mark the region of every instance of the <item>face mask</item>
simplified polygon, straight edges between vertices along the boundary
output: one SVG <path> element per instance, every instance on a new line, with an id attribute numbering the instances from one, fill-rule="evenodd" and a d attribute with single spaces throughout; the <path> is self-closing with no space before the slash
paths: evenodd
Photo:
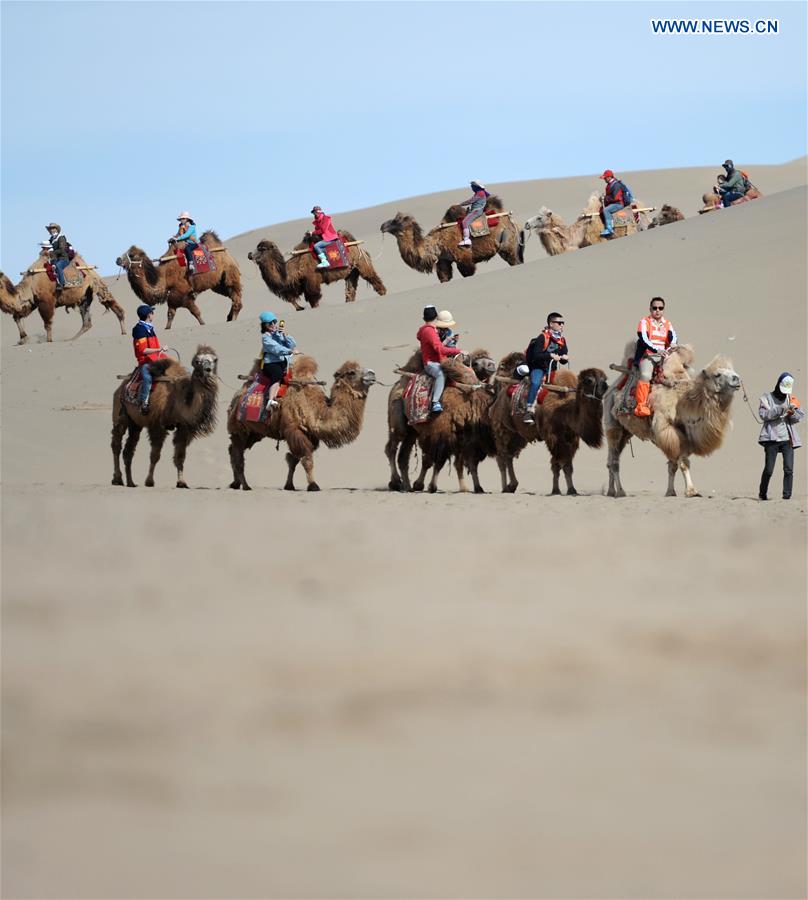
<path id="1" fill-rule="evenodd" d="M 786 377 L 781 380 L 778 385 L 778 389 L 782 394 L 789 395 L 793 394 L 794 379 L 791 377 Z"/>

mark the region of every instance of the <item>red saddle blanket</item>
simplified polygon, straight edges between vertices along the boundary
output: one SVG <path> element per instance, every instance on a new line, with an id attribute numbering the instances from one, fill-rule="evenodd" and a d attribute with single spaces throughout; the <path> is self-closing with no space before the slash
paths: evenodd
<path id="1" fill-rule="evenodd" d="M 408 383 L 403 392 L 403 398 L 405 413 L 409 424 L 420 424 L 427 421 L 430 417 L 431 399 L 432 390 L 434 381 L 431 377 L 425 374 L 420 374 L 410 378 Z"/>
<path id="2" fill-rule="evenodd" d="M 348 267 L 350 264 L 348 249 L 340 237 L 323 250 L 328 264 L 328 269 L 338 269 Z M 319 260 L 318 255 L 314 248 L 313 242 L 310 246 L 310 250 L 313 256 Z"/>
<path id="3" fill-rule="evenodd" d="M 123 392 L 123 397 L 124 401 L 136 405 L 139 401 L 139 394 L 143 379 L 140 371 L 140 367 L 137 367 L 125 382 Z"/>
<path id="4" fill-rule="evenodd" d="M 272 412 L 267 409 L 267 393 L 269 386 L 269 379 L 261 372 L 257 372 L 253 378 L 239 402 L 238 413 L 238 421 L 251 422 L 267 422 Z M 284 397 L 291 377 L 291 372 L 288 368 L 277 394 L 278 401 Z"/>
<path id="5" fill-rule="evenodd" d="M 194 274 L 201 274 L 216 271 L 216 265 L 212 254 L 201 244 L 192 251 Z M 186 259 L 184 250 L 178 248 L 176 253 L 178 264 L 182 267 L 186 267 Z"/>
<path id="6" fill-rule="evenodd" d="M 514 417 L 520 417 L 524 416 L 527 406 L 527 398 L 529 390 L 529 378 L 525 378 L 517 384 L 511 385 L 508 389 L 509 396 L 511 397 L 511 412 Z M 549 392 L 543 385 L 537 395 L 537 404 L 541 405 Z M 555 383 L 556 372 L 554 369 L 550 374 L 549 379 L 549 383 Z M 546 378 L 543 384 L 547 382 Z"/>

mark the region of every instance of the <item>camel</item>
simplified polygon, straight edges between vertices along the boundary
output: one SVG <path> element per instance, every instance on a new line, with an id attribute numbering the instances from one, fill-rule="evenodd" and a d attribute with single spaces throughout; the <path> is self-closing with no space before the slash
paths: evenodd
<path id="1" fill-rule="evenodd" d="M 685 217 L 680 210 L 665 203 L 661 209 L 658 215 L 654 217 L 648 227 L 649 230 L 654 228 L 663 226 L 675 222 L 684 220 Z"/>
<path id="2" fill-rule="evenodd" d="M 205 325 L 195 297 L 208 289 L 230 299 L 231 305 L 227 318 L 228 322 L 235 321 L 242 307 L 242 293 L 240 272 L 236 262 L 226 249 L 214 231 L 205 231 L 199 239 L 213 254 L 216 267 L 215 271 L 187 276 L 187 268 L 179 266 L 175 253 L 176 244 L 170 242 L 170 248 L 156 266 L 143 250 L 134 245 L 116 259 L 116 264 L 126 270 L 128 279 L 133 291 L 142 302 L 152 305 L 166 303 L 168 308 L 166 330 L 171 328 L 177 309 L 186 308 L 196 318 L 200 325 Z"/>
<path id="3" fill-rule="evenodd" d="M 729 358 L 718 355 L 695 377 L 691 376 L 689 366 L 694 354 L 689 346 L 681 346 L 670 352 L 663 364 L 663 382 L 652 386 L 650 397 L 652 416 L 641 418 L 633 414 L 634 403 L 628 393 L 631 385 L 624 376 L 611 386 L 604 400 L 604 419 L 608 445 L 609 497 L 624 497 L 619 468 L 621 453 L 632 436 L 653 442 L 668 458 L 668 483 L 666 496 L 676 496 L 674 481 L 677 468 L 681 471 L 685 481 L 687 497 L 700 496 L 691 479 L 689 456 L 709 456 L 722 445 L 727 430 L 731 427 L 730 408 L 735 392 L 742 386 Z M 631 359 L 634 347 L 632 343 L 626 348 L 625 359 Z"/>
<path id="4" fill-rule="evenodd" d="M 276 244 L 269 240 L 261 240 L 254 251 L 248 252 L 248 258 L 256 263 L 267 286 L 272 293 L 293 305 L 296 310 L 304 309 L 299 300 L 301 294 L 312 309 L 318 307 L 322 296 L 322 285 L 345 280 L 345 302 L 355 302 L 357 286 L 360 276 L 382 297 L 387 293 L 385 286 L 375 270 L 368 254 L 359 246 L 346 247 L 351 265 L 340 269 L 317 269 L 317 257 L 308 252 L 296 255 L 286 261 Z M 308 231 L 294 250 L 307 250 L 314 238 Z M 343 230 L 338 233 L 344 242 L 355 241 L 353 235 Z"/>
<path id="5" fill-rule="evenodd" d="M 80 284 L 68 286 L 59 293 L 43 268 L 48 256 L 46 252 L 38 257 L 26 271 L 16 288 L 5 274 L 0 273 L 0 310 L 13 316 L 20 335 L 19 344 L 25 344 L 28 340 L 23 320 L 37 308 L 45 327 L 47 342 L 52 342 L 53 317 L 57 308 L 64 308 L 67 312 L 77 307 L 81 317 L 81 327 L 71 340 L 75 340 L 92 328 L 90 308 L 93 298 L 97 296 L 105 311 L 112 311 L 120 322 L 121 334 L 125 334 L 124 320 L 125 316 L 123 308 L 118 304 L 107 285 L 93 269 L 87 269 Z M 76 265 L 87 266 L 86 262 L 77 254 L 66 271 L 67 280 L 77 275 Z"/>
<path id="6" fill-rule="evenodd" d="M 143 415 L 138 404 L 129 402 L 125 395 L 126 381 L 119 385 L 113 396 L 112 411 L 113 423 L 111 444 L 114 462 L 113 485 L 124 485 L 119 460 L 124 432 L 129 432 L 123 452 L 127 487 L 136 487 L 131 470 L 134 454 L 142 429 L 147 428 L 151 445 L 150 466 L 145 483 L 147 487 L 154 487 L 154 474 L 168 430 L 174 430 L 174 464 L 177 470 L 177 488 L 188 488 L 183 476 L 184 464 L 188 445 L 195 438 L 212 434 L 216 424 L 218 384 L 217 369 L 218 361 L 215 351 L 209 346 L 199 345 L 193 358 L 191 373 L 173 359 L 160 359 L 150 365 L 155 378 L 150 395 L 149 412 Z"/>
<path id="7" fill-rule="evenodd" d="M 382 223 L 380 231 L 395 235 L 402 259 L 411 268 L 423 273 L 430 273 L 435 269 L 440 283 L 449 282 L 453 275 L 453 262 L 463 277 L 469 277 L 475 274 L 477 263 L 486 261 L 497 255 L 504 259 L 511 267 L 524 263 L 524 235 L 513 217 L 503 216 L 496 225 L 490 225 L 490 235 L 473 238 L 471 248 L 457 246 L 461 236 L 459 229 L 435 227 L 424 236 L 421 226 L 409 215 L 398 212 L 395 217 Z M 463 218 L 465 210 L 457 204 L 446 210 L 441 223 L 454 223 Z M 499 197 L 491 196 L 487 201 L 486 212 L 492 213 L 505 210 Z"/>
<path id="8" fill-rule="evenodd" d="M 720 195 L 715 190 L 710 192 L 704 193 L 702 197 L 703 206 L 699 211 L 700 214 L 711 212 L 723 208 Z M 745 195 L 732 202 L 730 205 L 735 206 L 757 199 L 763 196 L 761 192 L 753 186 Z"/>
<path id="9" fill-rule="evenodd" d="M 388 399 L 388 441 L 384 450 L 391 468 L 390 490 L 422 491 L 429 468 L 434 470 L 428 490 L 433 494 L 437 489 L 437 476 L 450 457 L 454 456 L 460 492 L 468 491 L 464 476 L 466 459 L 473 461 L 469 468 L 472 474 L 475 492 L 483 493 L 477 474 L 477 462 L 486 457 L 484 451 L 478 460 L 480 444 L 485 445 L 484 423 L 486 410 L 494 394 L 487 384 L 495 369 L 495 364 L 486 350 L 478 348 L 469 354 L 467 367 L 459 357 L 450 358 L 442 364 L 447 374 L 447 384 L 441 399 L 445 411 L 427 422 L 415 425 L 407 422 L 402 396 L 410 377 L 403 375 L 391 390 Z M 409 481 L 409 458 L 416 440 L 422 452 L 421 471 L 412 486 Z M 419 373 L 423 371 L 420 352 L 415 352 L 401 371 Z"/>
<path id="10" fill-rule="evenodd" d="M 265 437 L 285 442 L 289 448 L 286 457 L 288 472 L 284 490 L 296 490 L 292 479 L 298 463 L 302 464 L 308 483 L 307 491 L 319 491 L 320 487 L 314 479 L 313 455 L 321 441 L 329 448 L 337 448 L 353 442 L 360 433 L 369 389 L 376 379 L 375 373 L 353 361 L 345 362 L 334 374 L 334 381 L 330 395 L 326 395 L 321 382 L 316 381 L 317 363 L 310 356 L 298 356 L 293 363 L 292 379 L 282 400 L 266 422 L 245 422 L 238 419 L 239 404 L 249 385 L 233 397 L 228 413 L 229 452 L 233 474 L 232 489 L 251 490 L 245 476 L 245 451 Z M 253 374 L 258 370 L 259 363 L 255 363 Z"/>
<path id="11" fill-rule="evenodd" d="M 603 437 L 602 400 L 607 390 L 607 380 L 604 372 L 596 368 L 586 368 L 578 375 L 565 369 L 559 370 L 555 380 L 557 386 L 569 389 L 567 393 L 548 392 L 543 402 L 536 409 L 535 424 L 523 423 L 521 414 L 513 415 L 511 397 L 508 390 L 499 390 L 490 411 L 491 426 L 496 446 L 496 453 L 502 481 L 502 492 L 513 493 L 519 485 L 514 470 L 514 460 L 528 443 L 539 440 L 545 442 L 550 453 L 550 462 L 553 479 L 551 495 L 560 495 L 560 473 L 564 474 L 568 496 L 577 494 L 573 481 L 573 461 L 581 440 L 594 450 L 601 446 Z M 500 363 L 499 371 L 512 371 L 525 359 L 522 353 L 512 353 Z"/>

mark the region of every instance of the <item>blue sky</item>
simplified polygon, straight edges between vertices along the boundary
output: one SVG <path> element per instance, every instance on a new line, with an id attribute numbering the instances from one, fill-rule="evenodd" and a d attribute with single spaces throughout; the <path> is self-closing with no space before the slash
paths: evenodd
<path id="1" fill-rule="evenodd" d="M 1 2 L 2 16 L 2 124 L 0 267 L 14 276 L 33 259 L 46 222 L 55 218 L 82 253 L 110 273 L 118 253 L 134 242 L 156 253 L 174 228 L 177 212 L 188 207 L 202 227 L 214 227 L 224 236 L 306 214 L 315 202 L 334 212 L 467 184 L 469 177 L 500 181 L 593 173 L 608 165 L 618 170 L 716 164 L 729 155 L 748 162 L 778 163 L 806 154 L 806 3 L 370 2 Z M 662 36 L 652 34 L 649 19 L 665 17 L 779 19 L 777 36 Z"/>

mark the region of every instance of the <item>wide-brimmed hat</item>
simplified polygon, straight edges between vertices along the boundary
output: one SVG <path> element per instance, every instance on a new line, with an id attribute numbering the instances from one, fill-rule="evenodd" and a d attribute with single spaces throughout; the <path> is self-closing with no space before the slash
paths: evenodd
<path id="1" fill-rule="evenodd" d="M 46 230 L 50 231 L 52 229 L 56 229 L 57 231 L 61 231 L 61 228 L 59 224 L 52 222 L 45 226 Z"/>
<path id="2" fill-rule="evenodd" d="M 600 177 L 602 179 L 613 178 L 614 174 L 612 170 L 610 169 L 606 169 Z"/>
<path id="3" fill-rule="evenodd" d="M 439 328 L 454 328 L 457 324 L 454 320 L 450 311 L 446 310 L 442 310 L 438 314 L 434 322 L 435 326 Z"/>
<path id="4" fill-rule="evenodd" d="M 194 220 L 189 211 L 183 211 L 177 216 L 177 221 L 180 221 L 184 219 Z"/>

